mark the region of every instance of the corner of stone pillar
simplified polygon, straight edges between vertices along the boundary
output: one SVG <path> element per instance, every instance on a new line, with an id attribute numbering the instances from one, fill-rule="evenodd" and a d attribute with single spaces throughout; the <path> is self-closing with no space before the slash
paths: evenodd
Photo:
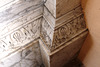
<path id="1" fill-rule="evenodd" d="M 43 62 L 45 66 L 46 67 L 63 67 L 63 65 L 64 65 L 74 58 L 76 58 L 81 48 L 83 43 L 84 43 L 84 39 L 85 40 L 88 33 L 88 31 L 85 24 L 84 16 L 82 11 L 81 4 L 80 0 L 46 0 L 46 2 L 44 8 L 43 19 L 41 25 L 41 31 L 40 38 L 41 50 Z"/>

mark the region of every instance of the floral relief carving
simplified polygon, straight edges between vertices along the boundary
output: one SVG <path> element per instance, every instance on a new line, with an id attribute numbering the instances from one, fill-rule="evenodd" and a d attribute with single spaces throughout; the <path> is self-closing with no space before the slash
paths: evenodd
<path id="1" fill-rule="evenodd" d="M 53 37 L 53 39 L 50 38 L 50 34 L 48 34 L 48 31 L 52 30 L 51 29 L 50 25 L 47 23 L 49 22 L 43 21 L 42 24 L 41 37 L 43 41 L 44 39 L 44 43 L 45 41 L 47 48 L 48 46 L 48 49 L 52 51 L 62 44 L 62 43 L 66 42 L 71 39 L 77 34 L 79 34 L 82 30 L 86 29 L 84 18 L 83 14 L 78 17 L 74 19 L 73 18 L 70 20 L 71 21 L 67 23 L 56 29 L 55 28 L 54 35 L 52 35 Z"/>
<path id="2" fill-rule="evenodd" d="M 7 28 L 10 30 L 8 30 L 5 32 L 12 31 L 12 33 L 7 34 L 7 35 L 0 39 L 0 53 L 1 53 L 10 49 L 20 48 L 21 47 L 38 38 L 39 36 L 42 39 L 48 49 L 48 50 L 52 51 L 54 50 L 65 43 L 66 42 L 67 42 L 73 38 L 75 37 L 73 36 L 79 35 L 80 32 L 83 32 L 84 29 L 86 29 L 84 18 L 84 17 L 80 9 L 80 6 L 79 6 L 76 8 L 75 8 L 70 12 L 68 14 L 68 18 L 66 20 L 65 16 L 57 19 L 57 18 L 52 17 L 52 15 L 48 13 L 50 12 L 47 10 L 46 9 L 48 8 L 45 8 L 44 15 L 46 16 L 41 17 L 43 13 L 41 12 L 43 12 L 43 8 L 40 6 L 35 10 L 34 10 L 31 5 L 30 8 L 24 9 L 26 10 L 22 11 L 23 12 L 18 14 L 22 14 L 24 15 L 19 18 L 15 18 L 17 19 L 13 21 L 12 22 L 11 25 L 7 26 L 8 27 L 6 28 L 3 28 L 6 30 Z M 61 23 L 61 19 L 64 19 L 63 23 L 62 21 Z M 50 21 L 47 19 L 51 18 Z M 16 28 L 16 30 L 12 30 L 15 28 Z M 12 28 L 9 27 L 11 26 L 12 24 Z M 2 33 L 3 36 L 4 34 L 5 33 Z M 3 32 L 4 32 L 3 29 L 2 29 Z M 66 16 L 67 18 L 67 13 Z M 69 17 L 70 16 L 71 14 L 71 17 Z M 47 18 L 45 17 L 48 16 Z M 55 21 L 58 20 L 57 22 Z M 55 26 L 52 26 L 53 25 Z M 18 27 L 19 26 L 21 27 Z"/>
<path id="3" fill-rule="evenodd" d="M 1 16 L 0 25 L 0 32 L 1 30 L 0 37 L 0 60 L 1 60 L 0 67 L 42 67 L 41 64 L 46 61 L 46 62 L 49 67 L 49 61 L 51 67 L 52 62 L 51 62 L 54 57 L 56 57 L 55 54 L 59 55 L 57 58 L 61 57 L 59 56 L 60 52 L 62 52 L 62 57 L 65 53 L 67 48 L 65 49 L 61 48 L 64 47 L 66 47 L 66 43 L 70 41 L 75 38 L 76 39 L 79 37 L 77 36 L 82 36 L 84 31 L 85 32 L 86 32 L 86 28 L 81 6 L 79 2 L 80 2 L 79 0 L 74 2 L 75 1 L 72 1 L 68 0 L 68 6 L 63 9 L 62 7 L 66 6 L 67 5 L 63 2 L 66 0 L 62 1 L 58 0 L 59 3 L 56 3 L 56 0 L 20 0 L 14 4 L 12 4 L 12 6 L 5 8 L 1 13 L 0 11 Z M 81 47 L 81 45 L 79 46 L 77 45 L 74 47 L 73 48 L 71 44 L 70 46 L 74 49 L 79 50 L 79 47 Z M 41 51 L 40 53 L 40 49 L 41 47 Z M 73 52 L 70 54 L 74 54 Z M 63 58 L 59 60 L 59 61 L 63 59 Z M 70 53 L 69 50 L 68 53 Z M 81 34 L 82 32 L 82 35 L 79 34 Z M 74 52 L 76 52 L 75 50 Z M 67 1 L 66 2 L 67 4 Z M 72 4 L 74 5 L 71 5 Z M 43 60 L 44 59 L 46 60 Z"/>
<path id="4" fill-rule="evenodd" d="M 68 41 L 73 38 L 73 37 L 77 35 L 81 32 L 86 29 L 86 27 L 83 14 L 81 15 L 80 16 L 73 19 L 72 17 L 68 23 L 64 22 L 67 24 L 64 24 L 56 29 L 54 30 L 52 30 L 49 24 L 47 23 L 49 22 L 43 21 L 42 23 L 41 36 L 42 40 L 46 43 L 46 45 L 50 51 L 52 51 L 64 43 Z M 51 31 L 54 31 L 53 36 L 52 34 L 53 38 L 53 39 L 49 36 L 51 35 L 47 33 Z"/>
<path id="5" fill-rule="evenodd" d="M 32 22 L 27 25 L 26 25 L 14 32 L 4 37 L 0 40 L 0 44 L 2 45 L 0 45 L 2 49 L 7 50 L 10 48 L 12 49 L 16 47 L 21 47 L 22 45 L 20 44 L 25 44 L 25 42 L 28 43 L 26 42 L 30 42 L 30 41 L 35 39 L 39 37 L 40 29 L 40 24 L 41 18 L 38 19 Z"/>
<path id="6" fill-rule="evenodd" d="M 68 23 L 67 23 L 55 30 L 54 35 L 54 36 L 53 40 L 54 38 L 53 43 L 52 49 L 53 51 L 56 47 L 69 40 L 73 38 L 72 37 L 79 33 L 83 30 L 86 29 L 85 23 L 83 15 L 80 16 L 75 19 L 73 19 Z"/>

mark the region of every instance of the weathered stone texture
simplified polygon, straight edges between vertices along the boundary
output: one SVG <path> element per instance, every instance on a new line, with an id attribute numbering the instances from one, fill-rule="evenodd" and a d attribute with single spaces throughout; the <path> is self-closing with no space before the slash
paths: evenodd
<path id="1" fill-rule="evenodd" d="M 37 42 L 33 43 L 28 44 L 28 46 L 24 46 L 26 47 L 20 49 L 14 53 L 13 53 L 7 57 L 1 60 L 0 61 L 0 67 L 40 67 L 42 63 L 41 55 L 39 45 L 39 43 Z"/>
<path id="2" fill-rule="evenodd" d="M 88 32 L 87 33 L 87 29 L 85 23 L 84 17 L 81 6 L 80 0 L 52 0 L 54 1 L 50 0 L 46 0 L 46 2 L 44 7 L 43 20 L 45 21 L 42 21 L 41 30 L 41 37 L 40 37 L 43 43 L 42 42 L 41 52 L 43 56 L 42 55 L 43 60 L 43 64 L 44 63 L 46 67 L 63 67 L 63 65 L 72 59 L 77 54 L 78 56 L 78 53 L 81 48 L 84 41 L 86 37 Z M 50 35 L 52 34 L 48 34 L 48 30 L 53 31 L 52 33 L 54 34 Z M 43 24 L 44 22 L 45 24 L 45 25 Z"/>
<path id="3" fill-rule="evenodd" d="M 43 2 L 43 0 L 28 0 L 30 1 L 26 0 L 19 0 L 19 1 L 12 3 L 14 2 L 9 3 L 11 4 L 9 7 L 9 4 L 5 5 L 5 6 L 0 8 L 1 12 L 0 10 L 0 26 L 2 26 L 8 23 L 12 20 L 13 20 L 18 17 L 21 16 L 25 15 L 26 13 L 40 6 L 42 6 Z"/>
<path id="4" fill-rule="evenodd" d="M 6 25 L 1 27 L 0 29 L 1 33 L 0 34 L 0 38 L 1 38 L 7 34 L 8 33 L 10 33 L 17 29 L 23 27 L 21 26 L 27 25 L 27 24 L 32 22 L 38 18 L 40 18 L 42 15 L 43 11 L 43 7 L 40 7 L 34 10 L 32 10 L 28 12 L 25 14 L 23 15 L 25 16 L 22 16 L 18 18 L 17 18 L 9 23 L 9 24 Z M 5 23 L 4 21 L 3 23 Z M 1 23 L 1 25 L 2 25 L 2 24 Z"/>
<path id="5" fill-rule="evenodd" d="M 56 0 L 56 16 L 57 18 L 69 12 L 75 8 L 76 7 L 80 5 L 81 4 L 81 0 Z"/>
<path id="6" fill-rule="evenodd" d="M 47 22 L 49 22 L 50 25 L 53 30 L 55 26 L 55 19 L 50 12 L 46 7 L 44 7 L 44 11 L 43 16 Z"/>
<path id="7" fill-rule="evenodd" d="M 13 1 L 12 1 L 4 6 L 0 7 L 0 10 L 3 10 L 1 11 L 0 12 L 0 19 L 1 17 L 0 24 L 0 33 L 1 31 L 0 36 L 0 59 L 4 58 L 5 57 L 13 52 L 29 43 L 34 40 L 38 38 L 39 38 L 40 34 L 40 23 L 42 19 L 43 9 L 43 5 L 44 1 L 42 0 L 23 0 L 15 1 L 17 0 Z"/>
<path id="8" fill-rule="evenodd" d="M 43 36 L 42 38 L 46 44 L 50 51 L 52 51 L 57 48 L 61 46 L 62 44 L 63 46 L 63 42 L 64 43 L 75 37 L 86 30 L 87 29 L 85 23 L 84 19 L 84 15 L 83 15 L 81 6 L 77 6 L 77 9 L 76 7 L 74 8 L 73 9 L 73 10 L 69 12 L 65 15 L 61 16 L 61 17 L 56 19 L 54 18 L 46 7 L 44 9 L 44 15 L 43 13 L 44 19 L 46 21 L 41 22 L 46 24 L 46 26 L 44 26 L 42 24 L 42 28 L 50 29 L 49 30 L 50 32 L 51 30 L 54 31 L 52 35 L 50 33 L 48 36 L 47 31 L 49 31 L 44 29 L 43 29 L 42 33 L 45 33 L 40 35 Z M 52 39 L 49 38 L 52 37 Z M 49 39 L 46 38 L 48 37 Z"/>
<path id="9" fill-rule="evenodd" d="M 50 0 L 47 0 L 45 4 L 45 5 L 54 17 L 56 18 L 60 17 L 74 9 L 76 7 L 80 5 L 81 4 L 81 0 L 52 0 L 54 1 Z"/>
<path id="10" fill-rule="evenodd" d="M 26 25 L 21 28 L 6 36 L 1 39 L 0 40 L 0 54 L 2 54 L 0 57 L 0 58 L 4 57 L 4 56 L 9 54 L 10 53 L 23 46 L 32 41 L 36 39 L 40 36 L 40 25 L 41 19 L 42 18 L 38 19 Z"/>
<path id="11" fill-rule="evenodd" d="M 40 55 L 41 56 L 42 53 L 42 60 L 46 67 L 62 67 L 65 62 L 67 62 L 72 59 L 73 56 L 77 54 L 81 47 L 85 39 L 87 34 L 87 30 L 84 19 L 84 14 L 83 16 L 80 0 L 11 0 L 7 2 L 4 3 L 6 4 L 0 5 L 3 7 L 0 7 L 0 43 L 0 61 L 1 59 L 0 67 L 39 67 L 42 63 Z M 40 45 L 38 44 L 28 44 L 31 42 L 37 40 L 38 38 Z M 39 46 L 42 49 L 41 50 L 41 54 L 40 52 Z"/>
<path id="12" fill-rule="evenodd" d="M 51 50 L 57 49 L 55 48 L 62 46 L 60 45 L 64 45 L 62 44 L 68 41 L 70 41 L 70 39 L 72 39 L 78 35 L 80 35 L 80 33 L 84 32 L 86 29 L 84 18 L 84 16 L 82 15 L 74 19 L 72 18 L 68 23 L 64 22 L 64 23 L 61 27 L 57 28 L 54 32 L 53 41 Z"/>
<path id="13" fill-rule="evenodd" d="M 60 48 L 54 51 L 55 52 L 51 55 L 50 56 L 50 67 L 64 67 L 62 66 L 68 63 L 68 62 L 77 57 L 80 50 L 82 46 L 82 44 L 83 44 L 85 39 L 87 35 L 87 32 L 86 31 L 84 32 L 71 40 L 68 42 L 64 43 L 64 45 L 62 46 L 60 46 Z"/>
<path id="14" fill-rule="evenodd" d="M 45 5 L 54 17 L 56 17 L 56 0 L 47 0 L 45 4 Z"/>
<path id="15" fill-rule="evenodd" d="M 52 44 L 54 31 L 52 28 L 45 19 L 42 19 L 41 27 L 41 31 L 40 35 L 41 39 L 47 44 L 45 45 L 48 49 L 49 50 L 50 49 Z"/>

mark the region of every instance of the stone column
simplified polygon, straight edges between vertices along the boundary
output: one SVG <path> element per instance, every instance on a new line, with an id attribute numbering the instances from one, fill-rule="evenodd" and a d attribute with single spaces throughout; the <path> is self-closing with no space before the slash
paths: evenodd
<path id="1" fill-rule="evenodd" d="M 40 41 L 41 47 L 42 59 L 45 66 L 46 67 L 63 67 L 64 63 L 65 64 L 74 58 L 76 58 L 79 52 L 86 37 L 88 32 L 85 24 L 84 17 L 81 6 L 81 2 L 80 1 L 82 0 L 46 0 L 45 4 L 44 9 L 43 19 L 41 25 L 41 32 L 40 36 L 41 40 Z"/>

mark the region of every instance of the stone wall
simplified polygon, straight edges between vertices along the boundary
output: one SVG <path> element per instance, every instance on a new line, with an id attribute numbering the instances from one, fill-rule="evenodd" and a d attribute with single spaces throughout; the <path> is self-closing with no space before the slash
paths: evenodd
<path id="1" fill-rule="evenodd" d="M 42 64 L 41 55 L 39 47 L 39 45 L 38 40 L 35 45 L 35 43 L 30 44 L 30 42 L 35 42 L 39 38 L 40 34 L 40 23 L 42 19 L 43 9 L 43 5 L 44 1 L 42 0 L 12 0 L 7 3 L 3 4 L 1 8 L 0 6 L 0 67 L 38 67 Z"/>
<path id="2" fill-rule="evenodd" d="M 74 0 L 76 1 L 70 0 L 11 0 L 9 3 L 9 1 L 2 5 L 2 7 L 0 7 L 0 32 L 1 30 L 0 37 L 0 65 L 1 65 L 0 67 L 40 67 L 42 63 L 46 66 L 44 67 L 61 67 L 67 62 L 71 60 L 79 51 L 86 37 L 87 33 L 87 29 L 85 24 L 84 17 L 80 3 L 80 0 Z M 54 61 L 58 59 L 60 60 L 58 61 Z M 36 43 L 33 42 L 37 41 L 36 42 Z M 66 8 L 61 8 L 64 7 Z"/>

